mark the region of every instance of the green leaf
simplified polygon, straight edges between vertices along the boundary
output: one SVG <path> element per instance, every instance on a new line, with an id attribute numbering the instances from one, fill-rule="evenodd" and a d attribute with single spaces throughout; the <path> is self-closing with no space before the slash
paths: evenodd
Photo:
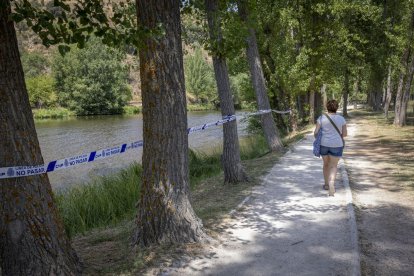
<path id="1" fill-rule="evenodd" d="M 63 56 L 70 51 L 70 47 L 66 45 L 59 45 L 58 47 L 59 53 Z"/>

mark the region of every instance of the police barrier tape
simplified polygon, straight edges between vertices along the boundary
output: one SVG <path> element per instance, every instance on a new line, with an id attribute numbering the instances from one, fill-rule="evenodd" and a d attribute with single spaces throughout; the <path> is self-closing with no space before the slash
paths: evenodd
<path id="1" fill-rule="evenodd" d="M 72 157 L 52 161 L 47 164 L 42 165 L 30 166 L 4 167 L 0 169 L 0 179 L 23 177 L 37 175 L 55 171 L 69 168 L 75 166 L 108 158 L 125 152 L 132 149 L 138 148 L 143 146 L 143 140 L 138 141 L 109 148 L 103 149 Z M 261 110 L 258 112 L 246 114 L 241 116 L 231 115 L 225 116 L 220 120 L 202 125 L 191 127 L 187 130 L 188 134 L 204 130 L 211 127 L 221 125 L 237 119 L 237 117 L 244 117 L 264 114 L 269 113 L 274 110 Z"/>

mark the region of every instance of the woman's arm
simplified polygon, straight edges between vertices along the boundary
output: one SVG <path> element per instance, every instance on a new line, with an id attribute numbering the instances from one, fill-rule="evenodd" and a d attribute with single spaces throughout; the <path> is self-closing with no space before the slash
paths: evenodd
<path id="1" fill-rule="evenodd" d="M 318 123 L 317 122 L 316 127 L 314 131 L 314 137 L 316 138 L 318 131 L 319 133 L 320 128 L 320 124 Z"/>
<path id="2" fill-rule="evenodd" d="M 343 138 L 347 136 L 347 128 L 346 124 L 342 126 L 342 136 Z"/>

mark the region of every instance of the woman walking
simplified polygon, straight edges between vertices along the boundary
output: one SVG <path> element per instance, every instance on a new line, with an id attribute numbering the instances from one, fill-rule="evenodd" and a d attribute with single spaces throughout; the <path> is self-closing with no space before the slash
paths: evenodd
<path id="1" fill-rule="evenodd" d="M 334 100 L 329 100 L 326 106 L 329 113 L 321 115 L 318 119 L 314 134 L 315 138 L 321 128 L 322 133 L 322 137 L 320 149 L 320 154 L 323 160 L 323 171 L 325 184 L 323 186 L 324 190 L 329 190 L 329 196 L 334 196 L 335 190 L 334 186 L 337 170 L 337 165 L 339 160 L 342 156 L 344 147 L 344 142 L 343 138 L 347 136 L 346 120 L 340 115 L 336 114 L 338 107 L 338 102 Z"/>

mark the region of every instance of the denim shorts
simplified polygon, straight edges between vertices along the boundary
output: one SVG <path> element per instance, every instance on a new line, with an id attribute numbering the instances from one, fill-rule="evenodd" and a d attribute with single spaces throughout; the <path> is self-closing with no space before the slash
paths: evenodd
<path id="1" fill-rule="evenodd" d="M 320 155 L 324 156 L 329 155 L 337 157 L 342 157 L 343 151 L 343 147 L 330 147 L 322 146 L 321 144 L 320 149 Z"/>

